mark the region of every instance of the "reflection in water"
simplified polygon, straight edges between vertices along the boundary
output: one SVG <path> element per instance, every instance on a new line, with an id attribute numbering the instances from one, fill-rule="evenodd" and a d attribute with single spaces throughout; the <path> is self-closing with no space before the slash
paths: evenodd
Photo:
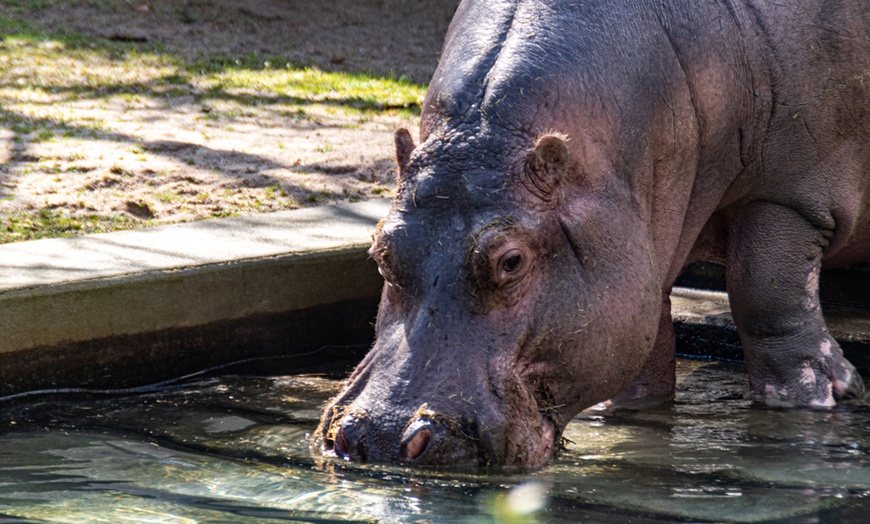
<path id="1" fill-rule="evenodd" d="M 745 377 L 737 365 L 680 361 L 678 398 L 673 404 L 639 412 L 606 414 L 592 410 L 579 415 L 563 435 L 572 442 L 556 461 L 540 471 L 475 474 L 347 464 L 312 458 L 307 444 L 325 400 L 336 392 L 338 382 L 311 376 L 267 377 L 224 376 L 154 393 L 114 398 L 44 398 L 0 406 L 0 522 L 152 522 L 156 523 L 235 522 L 637 522 L 707 521 L 864 522 L 870 509 L 870 410 L 861 404 L 830 411 L 760 409 L 744 399 Z"/>

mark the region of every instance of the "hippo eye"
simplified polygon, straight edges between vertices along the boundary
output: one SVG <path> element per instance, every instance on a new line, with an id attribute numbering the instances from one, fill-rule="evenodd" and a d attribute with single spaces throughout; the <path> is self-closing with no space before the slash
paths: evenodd
<path id="1" fill-rule="evenodd" d="M 519 252 L 515 253 L 511 252 L 511 256 L 507 258 L 503 258 L 501 263 L 503 271 L 510 273 L 515 271 L 521 266 L 522 262 L 522 256 Z"/>
<path id="2" fill-rule="evenodd" d="M 513 284 L 520 280 L 525 274 L 528 264 L 527 258 L 520 249 L 512 248 L 501 254 L 497 261 L 495 279 L 499 286 L 508 286 Z"/>
<path id="3" fill-rule="evenodd" d="M 369 254 L 376 263 L 379 274 L 383 277 L 386 283 L 391 286 L 395 284 L 396 282 L 395 272 L 392 270 L 393 266 L 392 256 L 389 250 L 381 243 L 376 242 L 369 251 Z"/>

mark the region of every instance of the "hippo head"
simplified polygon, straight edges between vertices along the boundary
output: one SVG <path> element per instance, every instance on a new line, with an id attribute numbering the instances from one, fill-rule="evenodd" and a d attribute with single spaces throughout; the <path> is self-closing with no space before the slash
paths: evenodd
<path id="1" fill-rule="evenodd" d="M 370 253 L 386 280 L 377 321 L 375 346 L 350 377 L 343 391 L 327 405 L 312 443 L 322 454 L 357 461 L 436 465 L 536 467 L 546 462 L 561 442 L 561 430 L 578 411 L 615 395 L 639 372 L 655 336 L 661 292 L 656 286 L 643 214 L 622 184 L 606 182 L 606 172 L 587 177 L 583 172 L 596 162 L 583 166 L 583 143 L 554 132 L 505 142 L 483 132 L 434 135 L 415 147 L 407 131 L 398 131 L 399 190 L 388 216 L 379 224 Z"/>

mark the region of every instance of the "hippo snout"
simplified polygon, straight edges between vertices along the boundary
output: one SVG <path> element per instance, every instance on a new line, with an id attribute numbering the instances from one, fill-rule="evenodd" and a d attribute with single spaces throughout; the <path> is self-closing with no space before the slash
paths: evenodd
<path id="1" fill-rule="evenodd" d="M 385 419 L 380 420 L 359 409 L 334 420 L 322 443 L 323 454 L 357 462 L 380 462 L 384 461 L 422 465 L 460 465 L 473 466 L 479 463 L 478 439 L 472 436 L 473 426 L 442 416 L 437 417 L 419 413 L 427 410 L 425 405 L 415 413 L 409 416 L 403 429 L 393 430 L 395 426 Z"/>

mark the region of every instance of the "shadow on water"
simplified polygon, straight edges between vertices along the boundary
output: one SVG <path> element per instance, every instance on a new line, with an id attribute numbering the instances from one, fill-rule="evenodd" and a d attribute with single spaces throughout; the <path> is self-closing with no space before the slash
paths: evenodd
<path id="1" fill-rule="evenodd" d="M 483 474 L 327 462 L 311 454 L 308 442 L 326 400 L 337 392 L 340 383 L 321 374 L 249 375 L 239 371 L 281 371 L 282 363 L 262 361 L 260 369 L 224 368 L 165 388 L 131 394 L 100 395 L 94 392 L 34 397 L 3 403 L 0 439 L 0 514 L 51 523 L 77 517 L 116 519 L 160 515 L 160 521 L 313 522 L 860 522 L 870 509 L 870 409 L 865 405 L 844 406 L 833 411 L 760 409 L 744 398 L 745 376 L 740 364 L 680 361 L 678 397 L 673 404 L 645 411 L 606 414 L 592 410 L 579 415 L 567 428 L 564 436 L 573 443 L 552 463 L 538 472 L 490 471 Z M 546 494 L 543 506 L 527 514 L 506 516 L 504 506 L 519 486 L 536 486 Z"/>

